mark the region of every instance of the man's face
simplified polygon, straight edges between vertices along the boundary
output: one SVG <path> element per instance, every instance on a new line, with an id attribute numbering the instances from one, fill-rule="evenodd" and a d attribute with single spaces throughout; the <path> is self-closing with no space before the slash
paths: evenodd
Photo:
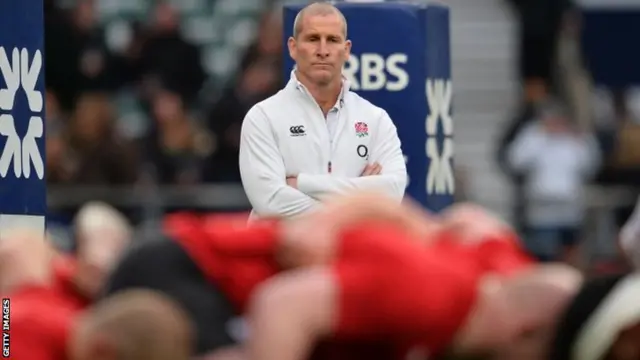
<path id="1" fill-rule="evenodd" d="M 299 72 L 313 83 L 317 85 L 324 86 L 341 77 L 342 69 L 350 54 L 351 42 L 345 39 L 344 32 L 344 25 L 341 18 L 337 13 L 328 15 L 309 15 L 303 17 L 300 32 L 296 38 L 289 38 L 288 45 L 290 55 L 295 62 Z"/>

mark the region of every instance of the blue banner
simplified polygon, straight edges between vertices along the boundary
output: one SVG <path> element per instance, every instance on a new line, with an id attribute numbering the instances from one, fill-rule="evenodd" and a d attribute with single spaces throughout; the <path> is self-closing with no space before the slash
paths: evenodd
<path id="1" fill-rule="evenodd" d="M 408 195 L 432 211 L 439 211 L 452 203 L 454 191 L 453 164 L 453 137 L 449 12 L 448 7 L 399 3 L 340 3 L 336 6 L 342 11 L 348 21 L 348 38 L 353 41 L 352 55 L 343 72 L 352 84 L 351 89 L 374 104 L 383 108 L 388 112 L 397 127 L 406 161 L 409 176 Z M 294 19 L 303 6 L 287 6 L 284 10 L 284 41 L 292 35 Z M 285 46 L 284 53 L 285 63 L 284 74 L 287 78 L 294 65 Z"/>
<path id="2" fill-rule="evenodd" d="M 46 199 L 45 165 L 44 160 L 44 58 L 43 49 L 44 42 L 43 25 L 43 0 L 28 0 L 12 1 L 0 1 L 0 234 L 8 228 L 19 226 L 24 226 L 40 231 L 45 229 Z"/>
<path id="3" fill-rule="evenodd" d="M 582 23 L 582 37 L 581 42 L 587 65 L 594 82 L 598 85 L 607 86 L 613 88 L 637 87 L 640 83 L 640 69 L 638 65 L 640 61 L 640 51 L 633 45 L 633 41 L 640 36 L 640 11 L 637 7 L 616 9 L 604 8 L 588 9 L 583 11 Z"/>

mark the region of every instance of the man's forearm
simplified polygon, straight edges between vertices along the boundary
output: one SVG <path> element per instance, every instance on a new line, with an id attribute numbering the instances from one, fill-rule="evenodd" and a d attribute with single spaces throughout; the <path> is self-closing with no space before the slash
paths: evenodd
<path id="1" fill-rule="evenodd" d="M 331 195 L 336 195 L 347 194 L 356 190 L 370 190 L 383 192 L 400 200 L 404 191 L 401 176 L 394 174 L 385 174 L 352 178 L 344 178 L 326 175 L 299 174 L 297 186 L 304 193 L 312 197 L 321 199 Z"/>
<path id="2" fill-rule="evenodd" d="M 293 217 L 303 214 L 317 207 L 320 203 L 315 199 L 297 189 L 284 185 L 276 189 L 270 191 L 269 186 L 262 189 L 248 190 L 247 194 L 252 205 L 258 216 L 270 216 Z"/>

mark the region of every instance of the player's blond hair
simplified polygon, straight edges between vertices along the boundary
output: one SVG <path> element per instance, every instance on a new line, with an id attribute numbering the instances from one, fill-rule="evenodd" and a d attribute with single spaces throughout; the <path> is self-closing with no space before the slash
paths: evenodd
<path id="1" fill-rule="evenodd" d="M 111 296 L 94 305 L 86 314 L 82 316 L 79 328 L 82 334 L 80 340 L 91 342 L 96 339 L 105 340 L 120 360 L 188 360 L 193 350 L 193 336 L 194 332 L 186 314 L 177 304 L 159 293 L 150 290 L 136 289 L 121 292 Z"/>

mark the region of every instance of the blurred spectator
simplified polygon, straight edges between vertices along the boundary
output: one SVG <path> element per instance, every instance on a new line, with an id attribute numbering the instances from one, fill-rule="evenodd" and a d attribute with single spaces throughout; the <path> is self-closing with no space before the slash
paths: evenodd
<path id="1" fill-rule="evenodd" d="M 48 87 L 54 91 L 64 109 L 70 110 L 78 96 L 84 91 L 102 91 L 111 90 L 119 85 L 119 71 L 115 67 L 114 58 L 106 46 L 103 29 L 97 25 L 94 0 L 79 0 L 70 15 L 56 9 L 52 6 L 47 7 L 48 11 L 45 17 L 45 54 L 45 65 Z"/>
<path id="2" fill-rule="evenodd" d="M 281 9 L 277 8 L 277 9 L 269 11 L 262 17 L 258 31 L 258 36 L 255 42 L 249 49 L 243 61 L 242 66 L 243 70 L 247 65 L 257 58 L 270 58 L 276 62 L 281 61 L 282 53 L 281 53 L 283 44 L 282 41 L 282 16 Z M 278 73 L 280 72 L 280 68 L 278 68 Z"/>
<path id="3" fill-rule="evenodd" d="M 508 164 L 516 171 L 524 175 L 527 201 L 525 223 L 527 231 L 525 236 L 529 250 L 542 260 L 554 260 L 563 259 L 568 261 L 573 259 L 584 215 L 583 186 L 598 169 L 600 162 L 600 155 L 597 143 L 591 135 L 578 131 L 570 121 L 566 111 L 557 104 L 549 104 L 542 110 L 540 119 L 527 126 L 516 138 L 508 150 Z"/>
<path id="4" fill-rule="evenodd" d="M 64 113 L 58 98 L 54 92 L 48 89 L 47 89 L 45 93 L 45 116 L 46 126 L 64 125 L 66 123 L 66 119 L 64 117 Z"/>
<path id="5" fill-rule="evenodd" d="M 49 169 L 48 181 L 52 183 L 65 183 L 98 185 L 129 184 L 133 183 L 137 180 L 136 154 L 132 145 L 123 140 L 116 130 L 113 111 L 110 101 L 106 94 L 100 93 L 88 93 L 82 95 L 78 101 L 75 112 L 70 120 L 69 127 L 66 131 L 56 125 L 48 128 L 48 142 L 47 154 Z"/>
<path id="6" fill-rule="evenodd" d="M 141 82 L 143 100 L 150 102 L 156 92 L 160 91 L 162 87 L 169 87 L 175 90 L 188 104 L 194 100 L 202 86 L 206 77 L 201 61 L 200 49 L 186 40 L 180 33 L 178 14 L 168 2 L 160 1 L 156 6 L 153 13 L 153 22 L 152 27 L 141 42 L 139 33 L 131 48 L 134 71 Z"/>
<path id="7" fill-rule="evenodd" d="M 626 92 L 613 91 L 613 113 L 607 121 L 602 121 L 598 128 L 600 136 L 603 140 L 608 140 L 609 157 L 605 167 L 599 177 L 599 182 L 610 184 L 623 184 L 636 186 L 638 178 L 640 178 L 640 126 L 636 121 L 627 104 L 628 97 Z"/>
<path id="8" fill-rule="evenodd" d="M 524 103 L 533 104 L 543 100 L 548 95 L 553 84 L 552 75 L 556 58 L 556 50 L 562 23 L 572 5 L 572 0 L 508 0 L 513 6 L 518 16 L 520 24 L 519 55 L 519 69 L 524 88 Z"/>
<path id="9" fill-rule="evenodd" d="M 242 61 L 237 79 L 223 94 L 221 98 L 210 111 L 208 117 L 208 125 L 211 131 L 216 134 L 219 140 L 218 149 L 208 167 L 205 177 L 207 181 L 222 182 L 240 182 L 240 176 L 238 162 L 240 130 L 243 119 L 249 109 L 256 103 L 272 95 L 281 88 L 281 82 L 282 58 L 281 54 L 282 38 L 282 22 L 280 11 L 273 11 L 266 14 L 261 23 L 258 37 L 255 43 L 249 47 Z"/>
<path id="10" fill-rule="evenodd" d="M 209 114 L 209 127 L 219 138 L 219 148 L 213 159 L 213 169 L 208 169 L 207 179 L 213 181 L 240 181 L 238 163 L 240 132 L 242 121 L 248 110 L 256 103 L 273 94 L 279 84 L 280 76 L 275 70 L 274 62 L 267 58 L 259 58 L 248 65 L 232 88 L 228 89 Z"/>
<path id="11" fill-rule="evenodd" d="M 614 186 L 630 186 L 632 191 L 638 194 L 640 174 L 640 126 L 637 122 L 637 116 L 632 109 L 633 101 L 631 96 L 632 92 L 616 89 L 609 91 L 599 90 L 592 99 L 594 104 L 597 136 L 604 153 L 604 165 L 596 178 L 597 185 Z M 633 211 L 632 204 L 628 203 L 613 207 L 615 225 L 619 228 L 623 226 Z"/>
<path id="12" fill-rule="evenodd" d="M 522 231 L 524 227 L 524 211 L 525 206 L 524 181 L 522 174 L 514 169 L 508 162 L 508 150 L 514 140 L 521 131 L 529 125 L 534 118 L 536 112 L 534 107 L 526 106 L 523 112 L 519 113 L 517 117 L 511 121 L 498 143 L 497 156 L 497 162 L 500 168 L 511 181 L 513 186 L 513 220 L 515 228 Z"/>
<path id="13" fill-rule="evenodd" d="M 155 165 L 156 169 L 157 180 L 163 184 L 195 184 L 202 181 L 202 171 L 205 160 L 209 158 L 216 149 L 216 139 L 207 131 L 199 126 L 189 115 L 181 96 L 177 93 L 165 89 L 157 93 L 152 100 L 152 114 L 155 121 L 154 129 L 147 140 L 145 150 L 151 163 Z"/>
<path id="14" fill-rule="evenodd" d="M 565 84 L 558 84 L 553 75 L 557 70 L 557 50 L 561 32 L 564 24 L 575 20 L 572 16 L 573 1 L 569 0 L 507 0 L 515 11 L 520 27 L 518 45 L 519 75 L 523 90 L 517 114 L 507 125 L 498 143 L 497 160 L 501 168 L 513 183 L 513 209 L 515 226 L 522 230 L 525 222 L 525 192 L 522 174 L 515 171 L 506 164 L 507 150 L 516 137 L 536 116 L 537 107 L 551 97 L 559 95 L 557 89 Z"/>
<path id="15" fill-rule="evenodd" d="M 45 100 L 46 140 L 46 157 L 47 182 L 54 183 L 66 177 L 66 166 L 64 128 L 67 122 L 63 115 L 59 102 L 55 94 L 51 91 L 47 91 Z"/>
<path id="16" fill-rule="evenodd" d="M 60 99 L 61 105 L 67 109 L 71 108 L 73 101 L 73 96 L 77 91 L 74 84 L 67 82 L 74 78 L 74 74 L 77 69 L 71 62 L 73 59 L 73 44 L 69 40 L 73 35 L 73 28 L 70 17 L 56 6 L 55 0 L 45 0 L 44 7 L 45 56 L 44 59 L 47 87 L 54 91 Z"/>

